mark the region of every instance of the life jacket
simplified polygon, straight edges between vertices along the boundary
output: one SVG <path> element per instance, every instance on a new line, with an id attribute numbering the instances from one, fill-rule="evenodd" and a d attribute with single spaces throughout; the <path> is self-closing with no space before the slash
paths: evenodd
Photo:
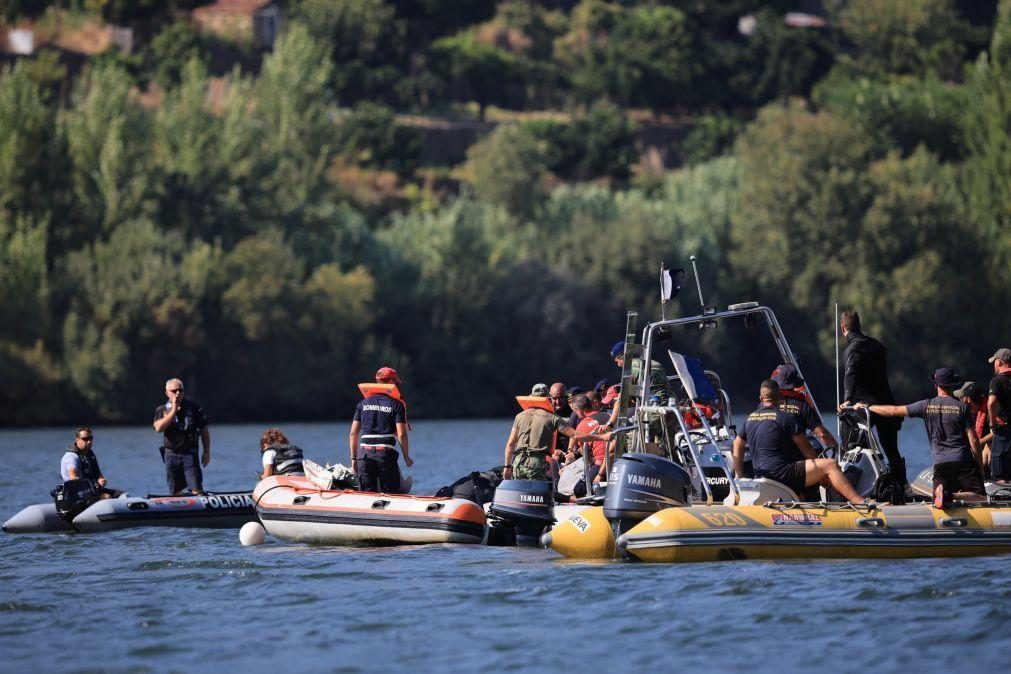
<path id="1" fill-rule="evenodd" d="M 702 425 L 700 414 L 704 416 L 708 423 L 718 418 L 719 412 L 710 404 L 703 402 L 694 402 L 691 407 L 684 412 L 684 418 L 687 429 L 693 429 L 700 428 Z"/>
<path id="2" fill-rule="evenodd" d="M 90 450 L 79 452 L 75 449 L 76 445 L 71 444 L 68 448 L 68 452 L 76 453 L 79 463 L 78 479 L 97 480 L 101 475 L 101 470 L 98 464 L 96 455 Z"/>
<path id="3" fill-rule="evenodd" d="M 264 448 L 261 453 L 270 450 L 275 450 L 273 462 L 273 474 L 278 475 L 293 474 L 304 475 L 303 462 L 304 457 L 303 452 L 299 447 L 285 444 L 277 444 Z"/>
<path id="4" fill-rule="evenodd" d="M 518 403 L 523 410 L 532 409 L 543 409 L 554 414 L 554 409 L 548 398 L 539 396 L 515 396 Z"/>
<path id="5" fill-rule="evenodd" d="M 407 405 L 398 388 L 395 384 L 375 383 L 365 382 L 367 383 L 359 383 L 358 387 L 364 398 L 367 398 L 372 395 L 382 393 L 400 402 L 404 405 L 404 412 L 405 422 L 409 430 L 412 430 L 407 415 Z"/>

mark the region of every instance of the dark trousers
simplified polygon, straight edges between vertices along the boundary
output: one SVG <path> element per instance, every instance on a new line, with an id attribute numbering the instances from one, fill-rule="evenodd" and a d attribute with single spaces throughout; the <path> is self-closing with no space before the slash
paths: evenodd
<path id="1" fill-rule="evenodd" d="M 164 459 L 168 488 L 171 495 L 183 492 L 184 486 L 188 486 L 191 492 L 203 491 L 202 482 L 202 470 L 197 453 L 177 453 L 169 451 L 164 451 Z"/>
<path id="2" fill-rule="evenodd" d="M 395 450 L 362 446 L 358 453 L 359 483 L 362 491 L 373 492 L 380 491 L 384 493 L 396 494 L 401 492 L 401 475 L 398 464 L 399 453 Z"/>

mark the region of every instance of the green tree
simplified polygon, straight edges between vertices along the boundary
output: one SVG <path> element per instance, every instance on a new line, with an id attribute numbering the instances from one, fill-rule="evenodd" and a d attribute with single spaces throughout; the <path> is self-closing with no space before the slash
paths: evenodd
<path id="1" fill-rule="evenodd" d="M 518 125 L 501 125 L 469 149 L 465 170 L 476 195 L 481 201 L 503 207 L 509 212 L 522 217 L 530 217 L 544 197 L 543 182 L 546 176 L 547 169 L 545 144 Z"/>
<path id="2" fill-rule="evenodd" d="M 352 112 L 341 119 L 336 138 L 336 147 L 338 151 L 352 158 L 355 163 L 361 166 L 394 170 L 402 174 L 408 174 L 415 165 L 421 150 L 421 138 L 417 130 L 397 124 L 392 110 L 379 104 L 365 102 L 357 105 Z"/>
<path id="3" fill-rule="evenodd" d="M 335 67 L 332 72 L 333 87 L 338 101 L 347 106 L 363 99 L 393 101 L 392 94 L 406 67 L 405 23 L 395 17 L 395 7 L 380 0 L 301 0 L 292 7 L 292 18 L 303 23 L 318 42 L 330 48 L 330 56 Z"/>
<path id="4" fill-rule="evenodd" d="M 508 95 L 509 89 L 518 83 L 520 66 L 516 58 L 508 52 L 495 46 L 477 41 L 470 33 L 463 33 L 452 37 L 443 38 L 435 42 L 432 49 L 437 64 L 435 68 L 441 72 L 449 84 L 462 90 L 458 97 L 475 100 L 479 107 L 479 120 L 484 120 L 487 106 L 493 103 L 505 103 L 509 100 Z"/>
<path id="5" fill-rule="evenodd" d="M 179 21 L 166 26 L 152 39 L 146 50 L 149 74 L 149 78 L 157 83 L 165 90 L 170 90 L 180 82 L 187 63 L 194 58 L 204 60 L 205 56 L 197 31 L 187 23 Z"/>

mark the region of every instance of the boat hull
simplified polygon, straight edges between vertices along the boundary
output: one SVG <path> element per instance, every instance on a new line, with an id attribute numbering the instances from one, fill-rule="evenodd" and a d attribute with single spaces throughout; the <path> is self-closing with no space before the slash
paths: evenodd
<path id="1" fill-rule="evenodd" d="M 281 476 L 268 478 L 260 482 L 253 494 L 257 514 L 268 534 L 285 541 L 323 545 L 359 545 L 364 546 L 445 543 L 481 543 L 485 538 L 486 521 L 483 509 L 471 501 L 463 499 L 393 495 L 345 490 L 322 490 L 306 478 Z"/>
<path id="2" fill-rule="evenodd" d="M 145 498 L 124 496 L 97 501 L 75 517 L 72 524 L 60 518 L 53 503 L 36 504 L 27 507 L 5 522 L 2 529 L 8 533 L 67 533 L 76 531 L 90 533 L 137 527 L 153 526 L 193 528 L 239 528 L 247 522 L 257 521 L 250 492 L 235 492 L 184 496 L 154 496 Z"/>
<path id="3" fill-rule="evenodd" d="M 665 509 L 647 518 L 618 539 L 615 545 L 628 555 L 647 562 L 702 562 L 740 559 L 857 558 L 904 558 L 973 556 L 1011 553 L 1011 507 L 960 507 L 938 510 L 926 505 L 883 506 L 869 511 L 842 507 L 728 506 L 695 506 Z"/>

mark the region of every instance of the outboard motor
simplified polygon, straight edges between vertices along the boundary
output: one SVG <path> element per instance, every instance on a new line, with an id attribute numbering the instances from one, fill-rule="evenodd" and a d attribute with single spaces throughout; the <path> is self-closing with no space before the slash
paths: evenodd
<path id="1" fill-rule="evenodd" d="M 629 453 L 616 460 L 609 477 L 603 510 L 605 517 L 611 522 L 617 537 L 654 513 L 667 508 L 689 505 L 691 486 L 690 476 L 681 466 L 665 458 L 643 453 Z"/>
<path id="2" fill-rule="evenodd" d="M 530 480 L 504 480 L 496 487 L 494 498 L 489 509 L 489 545 L 516 545 L 530 547 L 538 547 L 541 535 L 545 529 L 554 523 L 553 504 L 553 486 L 551 482 Z"/>
<path id="3" fill-rule="evenodd" d="M 100 493 L 91 479 L 73 479 L 60 484 L 51 492 L 58 515 L 67 522 L 71 522 L 77 515 L 99 500 Z"/>

